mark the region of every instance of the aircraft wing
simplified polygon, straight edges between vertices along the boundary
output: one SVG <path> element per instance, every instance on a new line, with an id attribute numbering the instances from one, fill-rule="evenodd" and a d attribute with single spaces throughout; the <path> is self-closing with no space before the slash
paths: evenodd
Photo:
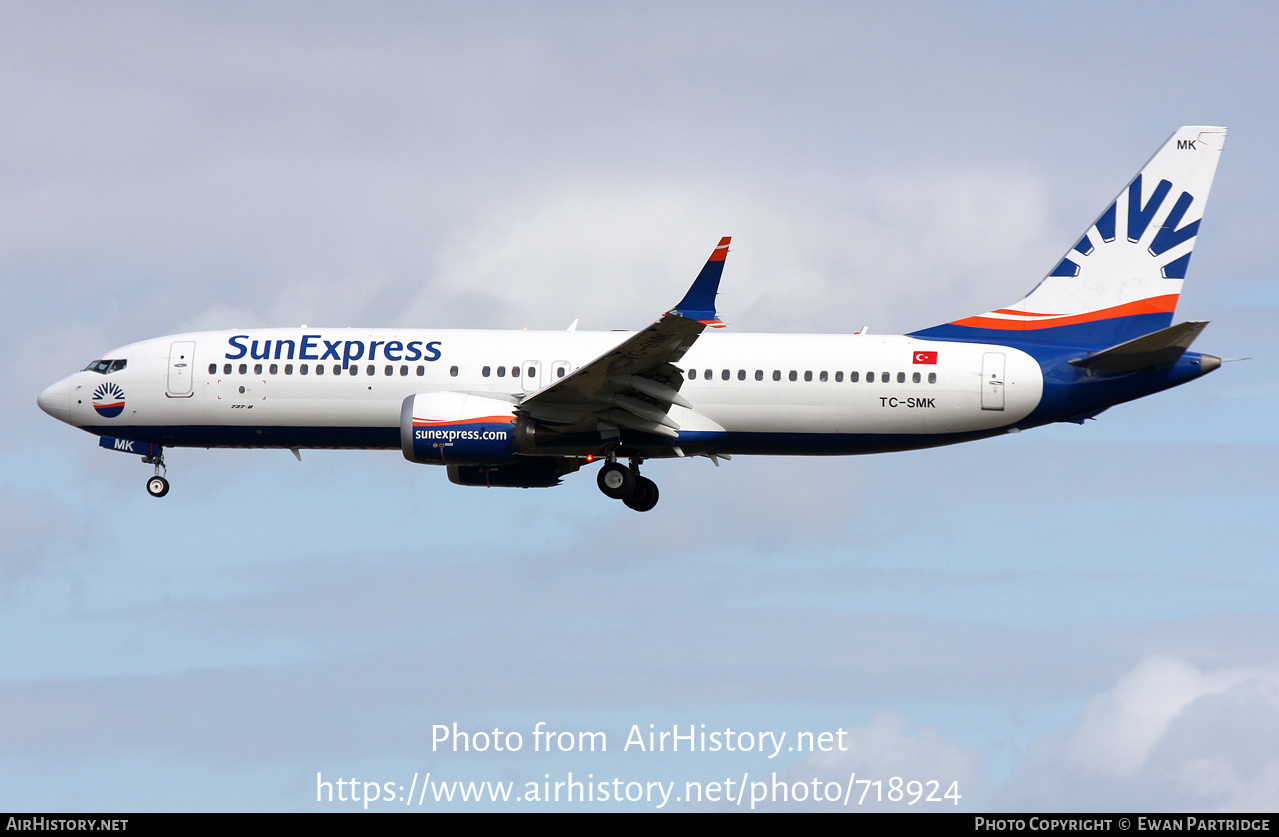
<path id="1" fill-rule="evenodd" d="M 685 381 L 682 371 L 675 366 L 706 327 L 724 327 L 715 312 L 715 300 L 731 237 L 723 237 L 681 302 L 651 325 L 558 381 L 530 394 L 520 402 L 520 410 L 540 421 L 566 433 L 596 429 L 603 423 L 675 439 L 680 428 L 668 415 L 671 403 L 686 407 L 693 406 L 677 392 Z"/>

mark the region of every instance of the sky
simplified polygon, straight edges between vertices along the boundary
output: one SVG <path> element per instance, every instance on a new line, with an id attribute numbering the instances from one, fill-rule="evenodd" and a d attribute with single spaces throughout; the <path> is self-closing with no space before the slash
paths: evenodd
<path id="1" fill-rule="evenodd" d="M 13 2 L 0 7 L 0 381 L 9 394 L 0 407 L 0 809 L 43 811 L 650 810 L 1273 811 L 1279 804 L 1279 604 L 1276 415 L 1274 241 L 1279 13 L 1271 3 L 1110 3 L 178 4 Z M 277 325 L 637 329 L 678 300 L 721 235 L 734 236 L 718 306 L 735 331 L 904 333 L 1020 300 L 1178 125 L 1227 125 L 1230 131 L 1177 315 L 1212 321 L 1195 349 L 1237 359 L 1203 380 L 1070 424 L 943 449 L 865 457 L 648 462 L 662 502 L 645 515 L 602 497 L 587 471 L 550 490 L 466 489 L 388 452 L 171 450 L 164 500 L 143 491 L 150 469 L 37 410 L 39 391 L 118 345 L 175 332 Z M 649 750 L 649 732 L 706 735 L 720 747 Z M 467 782 L 486 794 L 507 782 L 519 801 L 461 800 Z"/>

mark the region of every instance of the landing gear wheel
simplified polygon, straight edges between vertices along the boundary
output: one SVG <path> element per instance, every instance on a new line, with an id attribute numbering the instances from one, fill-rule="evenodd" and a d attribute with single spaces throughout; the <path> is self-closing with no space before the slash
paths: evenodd
<path id="1" fill-rule="evenodd" d="M 657 485 L 650 479 L 641 476 L 636 478 L 635 486 L 632 492 L 623 498 L 623 503 L 628 507 L 636 511 L 645 512 L 655 507 L 659 498 L 659 491 Z"/>
<path id="2" fill-rule="evenodd" d="M 165 477 L 156 475 L 147 480 L 147 490 L 150 495 L 157 498 L 166 496 L 169 491 L 170 487 L 169 483 Z"/>
<path id="3" fill-rule="evenodd" d="M 613 499 L 623 499 L 632 493 L 636 484 L 636 475 L 629 469 L 614 462 L 609 462 L 602 467 L 597 477 L 597 483 L 601 491 L 607 496 Z"/>

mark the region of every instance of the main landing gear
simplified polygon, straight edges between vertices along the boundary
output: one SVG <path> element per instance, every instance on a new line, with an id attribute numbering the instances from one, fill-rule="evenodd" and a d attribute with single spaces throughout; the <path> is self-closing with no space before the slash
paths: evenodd
<path id="1" fill-rule="evenodd" d="M 159 498 L 165 496 L 169 492 L 170 486 L 169 482 L 161 472 L 166 470 L 165 467 L 162 448 L 155 456 L 146 456 L 141 460 L 147 464 L 155 464 L 155 475 L 147 479 L 146 488 L 151 496 Z"/>
<path id="2" fill-rule="evenodd" d="M 640 475 L 639 470 L 640 459 L 633 459 L 629 468 L 611 460 L 605 463 L 598 474 L 597 481 L 600 490 L 608 497 L 621 500 L 628 507 L 636 511 L 645 512 L 655 507 L 659 498 L 658 486 L 651 480 Z"/>

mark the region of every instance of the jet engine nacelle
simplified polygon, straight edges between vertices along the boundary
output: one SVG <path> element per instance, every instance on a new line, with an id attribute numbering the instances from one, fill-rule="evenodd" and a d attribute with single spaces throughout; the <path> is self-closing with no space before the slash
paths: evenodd
<path id="1" fill-rule="evenodd" d="M 411 395 L 404 400 L 401 411 L 401 447 L 405 458 L 415 463 L 453 465 L 497 465 L 515 462 L 519 452 L 530 447 L 531 431 L 525 419 L 515 415 L 515 405 L 503 400 L 456 392 L 439 392 Z"/>

